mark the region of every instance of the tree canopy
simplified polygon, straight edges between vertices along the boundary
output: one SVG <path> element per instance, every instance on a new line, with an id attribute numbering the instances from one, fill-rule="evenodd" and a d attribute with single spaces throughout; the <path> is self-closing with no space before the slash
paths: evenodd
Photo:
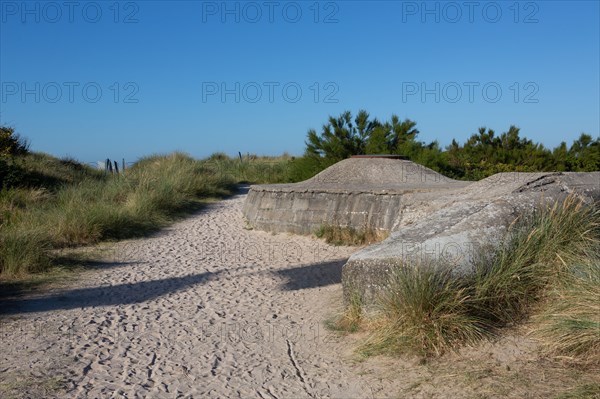
<path id="1" fill-rule="evenodd" d="M 477 180 L 499 172 L 518 171 L 524 172 L 543 171 L 600 171 L 600 137 L 594 139 L 591 135 L 584 133 L 569 146 L 564 142 L 552 150 L 522 136 L 519 128 L 513 125 L 505 132 L 498 135 L 494 130 L 482 126 L 461 145 L 455 139 L 443 150 L 437 141 L 426 143 L 418 140 L 419 131 L 415 122 L 409 119 L 402 120 L 396 115 L 392 115 L 388 121 L 382 122 L 373 117 L 365 110 L 360 110 L 353 119 L 351 111 L 346 111 L 337 117 L 329 116 L 327 123 L 322 126 L 320 134 L 315 129 L 308 130 L 305 155 L 296 161 L 296 179 L 308 178 L 328 166 L 353 155 L 370 154 L 396 154 L 406 156 L 410 159 L 453 178 L 471 180 Z"/>

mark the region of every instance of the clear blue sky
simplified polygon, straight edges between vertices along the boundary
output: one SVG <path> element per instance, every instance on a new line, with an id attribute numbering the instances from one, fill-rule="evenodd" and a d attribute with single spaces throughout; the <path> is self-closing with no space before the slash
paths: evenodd
<path id="1" fill-rule="evenodd" d="M 9 125 L 31 140 L 32 149 L 91 162 L 108 157 L 133 161 L 143 155 L 182 150 L 200 158 L 216 151 L 267 154 L 302 154 L 307 130 L 320 127 L 328 116 L 364 108 L 382 120 L 394 114 L 417 121 L 421 141 L 437 140 L 445 146 L 454 138 L 463 141 L 483 125 L 502 133 L 515 123 L 524 135 L 552 147 L 564 140 L 570 143 L 583 131 L 597 137 L 600 130 L 600 10 L 598 1 L 472 2 L 370 2 L 352 1 L 164 2 L 160 1 L 108 2 L 26 2 L 1 0 L 0 5 L 0 123 Z"/>

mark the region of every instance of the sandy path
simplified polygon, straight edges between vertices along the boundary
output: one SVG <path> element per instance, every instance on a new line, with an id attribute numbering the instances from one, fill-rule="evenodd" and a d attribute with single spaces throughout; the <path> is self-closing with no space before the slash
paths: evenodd
<path id="1" fill-rule="evenodd" d="M 77 286 L 37 297 L 15 300 L 5 308 L 0 331 L 4 350 L 1 356 L 0 381 L 5 389 L 19 390 L 24 397 L 44 396 L 66 381 L 67 391 L 60 397 L 193 398 L 229 397 L 264 398 L 370 397 L 372 393 L 369 383 L 350 369 L 351 365 L 343 361 L 343 346 L 323 327 L 323 320 L 332 314 L 332 301 L 340 292 L 340 276 L 342 263 L 355 249 L 329 246 L 312 238 L 245 230 L 241 210 L 245 195 L 239 195 L 215 204 L 153 237 L 119 244 L 113 262 L 86 273 Z"/>

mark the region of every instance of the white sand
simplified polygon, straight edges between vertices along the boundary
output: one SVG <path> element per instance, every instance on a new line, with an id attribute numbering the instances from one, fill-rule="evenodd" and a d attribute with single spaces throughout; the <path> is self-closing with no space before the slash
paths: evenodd
<path id="1" fill-rule="evenodd" d="M 352 370 L 352 364 L 343 359 L 349 351 L 322 323 L 333 314 L 332 304 L 339 303 L 341 265 L 356 248 L 333 247 L 312 238 L 247 230 L 241 215 L 244 194 L 220 202 L 152 237 L 119 244 L 112 263 L 85 273 L 75 287 L 14 301 L 2 321 L 0 335 L 2 343 L 0 382 L 5 390 L 16 389 L 25 397 L 48 396 L 68 397 L 187 398 L 314 398 L 321 397 L 360 398 L 371 397 L 373 392 L 369 382 Z M 66 382 L 67 392 L 51 393 Z"/>

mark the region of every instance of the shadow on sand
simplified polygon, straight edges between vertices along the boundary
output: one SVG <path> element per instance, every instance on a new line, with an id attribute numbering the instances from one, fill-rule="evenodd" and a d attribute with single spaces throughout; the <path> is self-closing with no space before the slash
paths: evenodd
<path id="1" fill-rule="evenodd" d="M 42 296 L 30 298 L 18 298 L 8 299 L 0 302 L 0 314 L 9 315 L 36 312 L 42 312 L 102 306 L 110 306 L 139 303 L 153 299 L 169 293 L 173 293 L 191 286 L 206 283 L 219 273 L 206 272 L 197 274 L 150 281 L 145 281 L 134 283 L 76 289 L 50 293 Z"/>
<path id="2" fill-rule="evenodd" d="M 290 291 L 304 289 L 321 287 L 341 283 L 342 268 L 348 259 L 341 259 L 334 261 L 317 263 L 288 269 L 277 270 L 274 273 L 286 279 L 286 283 L 284 284 L 283 288 Z"/>
<path id="3" fill-rule="evenodd" d="M 31 298 L 31 292 L 44 286 L 44 282 L 28 281 L 0 281 L 0 315 L 4 315 L 98 306 L 138 303 L 203 282 L 214 277 L 218 273 L 204 273 L 184 277 L 112 286 L 76 289 L 45 294 Z M 127 260 L 132 257 L 129 253 L 127 244 L 110 249 L 106 249 L 98 255 L 100 259 L 91 259 L 95 254 L 95 248 L 80 248 L 75 250 L 67 249 L 58 250 L 53 259 L 55 264 L 66 270 L 73 270 L 78 268 L 102 270 L 146 263 L 134 260 Z M 190 208 L 183 211 L 173 221 L 187 217 L 212 211 L 209 203 L 201 201 Z M 172 226 L 167 226 L 162 228 L 150 229 L 141 234 L 128 238 L 137 239 L 149 238 L 168 234 Z M 238 184 L 231 195 L 222 195 L 221 199 L 233 198 L 247 194 L 250 188 L 250 184 Z M 219 202 L 211 205 L 219 207 Z"/>

